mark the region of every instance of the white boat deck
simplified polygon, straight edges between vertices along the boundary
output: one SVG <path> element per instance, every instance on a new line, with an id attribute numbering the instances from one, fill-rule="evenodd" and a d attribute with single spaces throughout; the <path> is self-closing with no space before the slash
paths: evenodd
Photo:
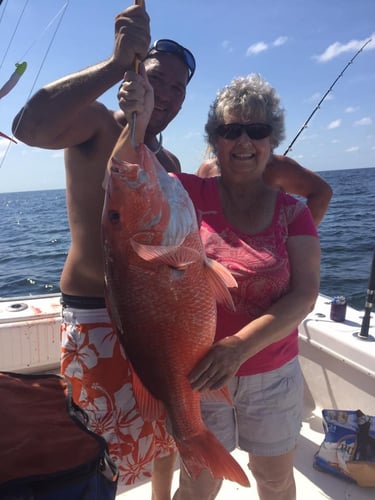
<path id="1" fill-rule="evenodd" d="M 319 472 L 313 468 L 313 458 L 324 438 L 320 408 L 360 409 L 368 415 L 375 415 L 375 318 L 372 314 L 368 341 L 357 339 L 364 312 L 348 307 L 345 323 L 335 323 L 329 320 L 330 298 L 321 294 L 314 309 L 300 325 L 300 357 L 305 379 L 305 417 L 296 455 L 295 468 L 298 500 L 330 499 L 335 500 L 375 500 L 375 488 L 363 488 L 327 473 Z M 0 370 L 30 372 L 52 370 L 58 368 L 60 348 L 59 335 L 60 313 L 59 295 L 49 297 L 17 298 L 10 300 L 0 300 Z M 258 499 L 255 483 L 248 471 L 252 488 L 245 488 L 226 480 L 216 499 L 227 500 L 231 498 L 253 500 Z M 151 489 L 150 482 L 125 488 L 118 487 L 117 500 L 151 500 Z M 237 450 L 233 454 L 244 470 L 248 472 L 246 453 Z M 177 468 L 173 480 L 172 491 L 177 490 L 179 473 Z"/>
<path id="2" fill-rule="evenodd" d="M 324 438 L 321 419 L 319 415 L 311 415 L 304 420 L 302 430 L 296 453 L 295 468 L 295 475 L 297 486 L 297 500 L 317 500 L 321 499 L 336 500 L 375 500 L 375 488 L 363 488 L 329 474 L 318 471 L 313 468 L 313 458 Z M 230 499 L 243 500 L 259 500 L 256 489 L 255 482 L 247 468 L 247 454 L 237 450 L 232 454 L 248 474 L 251 485 L 250 490 L 230 481 L 225 481 L 216 500 L 226 500 Z M 119 487 L 116 499 L 121 500 L 151 500 L 151 490 L 150 481 L 146 483 L 126 488 Z M 172 493 L 177 489 L 179 473 L 177 469 L 173 478 Z"/>

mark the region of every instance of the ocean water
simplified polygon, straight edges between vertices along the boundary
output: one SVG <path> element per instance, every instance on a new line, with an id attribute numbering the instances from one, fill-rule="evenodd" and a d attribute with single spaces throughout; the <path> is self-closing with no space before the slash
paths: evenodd
<path id="1" fill-rule="evenodd" d="M 0 298 L 50 293 L 59 292 L 59 276 L 69 248 L 69 234 L 65 203 L 65 189 L 44 191 L 9 193 L 0 193 Z M 340 295 L 346 296 L 350 305 L 363 310 L 375 243 L 375 168 L 362 169 L 340 170 L 319 172 L 321 176 L 330 184 L 334 192 L 329 209 L 319 229 L 322 252 L 321 283 L 321 292 L 329 296 Z"/>

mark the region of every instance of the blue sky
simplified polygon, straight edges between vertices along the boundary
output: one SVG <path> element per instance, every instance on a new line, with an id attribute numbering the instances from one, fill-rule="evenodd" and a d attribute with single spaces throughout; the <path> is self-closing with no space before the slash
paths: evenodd
<path id="1" fill-rule="evenodd" d="M 347 69 L 315 114 L 288 154 L 305 166 L 317 171 L 375 166 L 375 0 L 239 0 L 232 2 L 225 0 L 149 0 L 146 4 L 151 20 L 152 39 L 172 38 L 191 49 L 197 59 L 197 72 L 190 84 L 182 111 L 163 134 L 165 146 L 179 157 L 184 171 L 195 172 L 205 154 L 204 127 L 209 106 L 218 90 L 234 77 L 254 72 L 260 73 L 277 89 L 286 112 L 286 138 L 276 152 L 283 154 L 324 94 L 366 40 L 373 39 Z M 0 130 L 10 135 L 12 119 L 31 94 L 46 83 L 105 59 L 111 54 L 113 46 L 114 16 L 131 3 L 117 0 L 3 0 L 0 10 L 0 88 L 14 71 L 16 62 L 27 61 L 29 67 L 14 89 L 0 101 Z M 8 148 L 8 141 L 0 139 L 0 192 L 65 188 L 65 178 L 62 151 L 46 151 L 19 143 Z M 116 87 L 104 94 L 101 100 L 110 108 L 116 108 Z M 60 19 L 61 25 L 53 36 Z"/>

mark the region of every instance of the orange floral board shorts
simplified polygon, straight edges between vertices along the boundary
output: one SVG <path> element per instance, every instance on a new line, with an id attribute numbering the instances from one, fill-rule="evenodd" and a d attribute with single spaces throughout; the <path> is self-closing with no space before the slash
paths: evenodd
<path id="1" fill-rule="evenodd" d="M 176 452 L 174 440 L 166 431 L 165 419 L 151 422 L 144 421 L 140 415 L 133 395 L 130 369 L 124 351 L 113 329 L 106 309 L 78 309 L 64 306 L 61 328 L 61 373 L 72 385 L 74 401 L 87 413 L 91 430 L 105 438 L 107 442 L 110 454 L 119 469 L 120 477 L 119 484 L 129 485 L 151 477 L 153 459 L 169 455 Z"/>

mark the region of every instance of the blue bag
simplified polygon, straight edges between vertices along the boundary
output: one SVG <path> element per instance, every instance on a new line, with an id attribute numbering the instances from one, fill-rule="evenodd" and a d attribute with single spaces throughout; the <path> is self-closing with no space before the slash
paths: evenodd
<path id="1" fill-rule="evenodd" d="M 87 415 L 72 401 L 70 383 L 60 375 L 50 374 L 27 375 L 0 371 L 0 500 L 115 500 L 118 474 L 116 466 L 109 457 L 105 440 L 87 428 Z"/>

